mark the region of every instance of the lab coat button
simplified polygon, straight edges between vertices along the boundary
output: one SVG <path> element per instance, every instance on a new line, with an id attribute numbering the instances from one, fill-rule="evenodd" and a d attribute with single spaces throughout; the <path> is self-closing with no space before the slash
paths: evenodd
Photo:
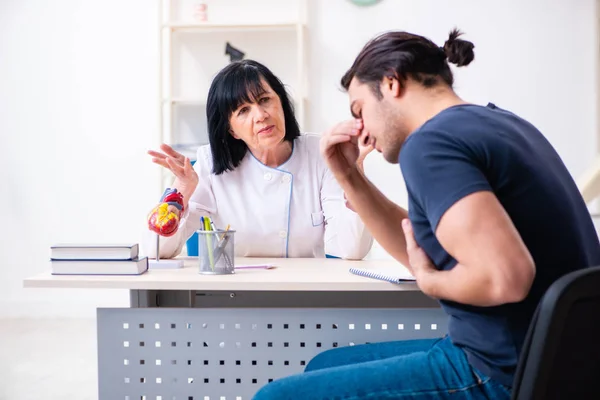
<path id="1" fill-rule="evenodd" d="M 284 183 L 288 183 L 292 180 L 291 179 L 289 175 L 285 175 L 282 179 L 282 182 Z"/>
<path id="2" fill-rule="evenodd" d="M 286 238 L 287 236 L 287 232 L 283 230 L 279 232 L 280 239 L 281 238 Z"/>
<path id="3" fill-rule="evenodd" d="M 266 173 L 264 175 L 264 179 L 267 181 L 269 181 L 273 178 L 272 177 L 271 173 Z"/>

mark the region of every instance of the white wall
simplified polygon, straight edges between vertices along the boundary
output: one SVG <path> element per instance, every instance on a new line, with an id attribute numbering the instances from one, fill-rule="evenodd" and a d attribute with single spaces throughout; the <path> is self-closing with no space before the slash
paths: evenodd
<path id="1" fill-rule="evenodd" d="M 22 278 L 48 270 L 49 247 L 54 243 L 79 241 L 100 242 L 137 241 L 145 213 L 160 194 L 157 187 L 158 174 L 145 155 L 145 150 L 157 142 L 157 74 L 156 17 L 158 8 L 143 0 L 91 2 L 80 0 L 49 2 L 42 0 L 1 0 L 0 5 L 0 111 L 0 174 L 3 185 L 0 206 L 3 213 L 0 235 L 0 315 L 93 315 L 95 305 L 112 305 L 127 304 L 128 294 L 123 291 L 22 289 Z"/>
<path id="2" fill-rule="evenodd" d="M 157 42 L 155 1 L 141 0 L 94 2 L 71 0 L 50 3 L 43 0 L 0 0 L 0 175 L 5 186 L 0 197 L 0 209 L 4 211 L 0 243 L 0 315 L 93 315 L 96 306 L 127 305 L 127 293 L 120 291 L 22 289 L 22 278 L 47 270 L 50 244 L 69 241 L 112 242 L 138 240 L 145 214 L 160 194 L 157 169 L 151 165 L 144 152 L 157 141 Z M 523 115 L 540 128 L 559 151 L 573 175 L 578 176 L 592 160 L 597 148 L 596 13 L 594 0 L 542 0 L 487 2 L 472 0 L 439 1 L 431 0 L 383 0 L 374 7 L 360 8 L 345 0 L 309 0 L 310 97 L 308 130 L 319 132 L 349 115 L 346 95 L 339 90 L 339 80 L 365 42 L 382 30 L 403 29 L 428 36 L 441 46 L 451 28 L 458 25 L 475 44 L 476 62 L 456 74 L 456 89 L 466 100 L 482 104 L 489 101 Z M 375 153 L 367 159 L 367 173 L 384 192 L 403 205 L 407 201 L 398 166 L 388 165 Z M 376 249 L 376 257 L 385 255 Z"/>

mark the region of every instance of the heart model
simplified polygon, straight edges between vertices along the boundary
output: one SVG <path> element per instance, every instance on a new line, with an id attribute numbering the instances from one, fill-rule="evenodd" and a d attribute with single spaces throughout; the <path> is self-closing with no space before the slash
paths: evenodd
<path id="1" fill-rule="evenodd" d="M 176 189 L 167 189 L 164 193 L 158 205 L 152 209 L 148 215 L 148 228 L 162 236 L 168 237 L 175 234 L 179 225 L 180 217 L 184 210 L 183 197 Z"/>

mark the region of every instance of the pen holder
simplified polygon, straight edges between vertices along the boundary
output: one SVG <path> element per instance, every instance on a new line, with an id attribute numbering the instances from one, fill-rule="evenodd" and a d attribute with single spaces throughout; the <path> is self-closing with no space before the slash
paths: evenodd
<path id="1" fill-rule="evenodd" d="M 198 230 L 198 248 L 199 270 L 199 274 L 231 274 L 235 273 L 234 256 L 234 237 L 235 231 L 226 231 L 222 230 L 210 231 Z"/>

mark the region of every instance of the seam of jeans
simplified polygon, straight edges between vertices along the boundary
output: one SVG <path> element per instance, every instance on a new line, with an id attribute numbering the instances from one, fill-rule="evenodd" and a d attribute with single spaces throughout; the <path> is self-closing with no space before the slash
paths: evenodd
<path id="1" fill-rule="evenodd" d="M 478 376 L 479 381 L 475 383 L 462 388 L 450 389 L 446 389 L 447 394 L 448 393 L 454 393 L 469 390 L 478 386 L 484 385 L 488 383 L 491 379 L 489 377 L 484 380 L 482 380 Z"/>
<path id="2" fill-rule="evenodd" d="M 490 378 L 486 378 L 486 379 L 474 384 L 469 385 L 465 387 L 460 388 L 448 389 L 426 390 L 420 391 L 400 391 L 393 389 L 384 390 L 380 390 L 376 392 L 370 392 L 364 395 L 358 396 L 353 394 L 348 396 L 344 395 L 342 398 L 346 400 L 379 399 L 382 394 L 403 396 L 408 395 L 424 395 L 429 394 L 448 393 L 448 394 L 466 391 L 488 383 L 490 382 Z"/>

